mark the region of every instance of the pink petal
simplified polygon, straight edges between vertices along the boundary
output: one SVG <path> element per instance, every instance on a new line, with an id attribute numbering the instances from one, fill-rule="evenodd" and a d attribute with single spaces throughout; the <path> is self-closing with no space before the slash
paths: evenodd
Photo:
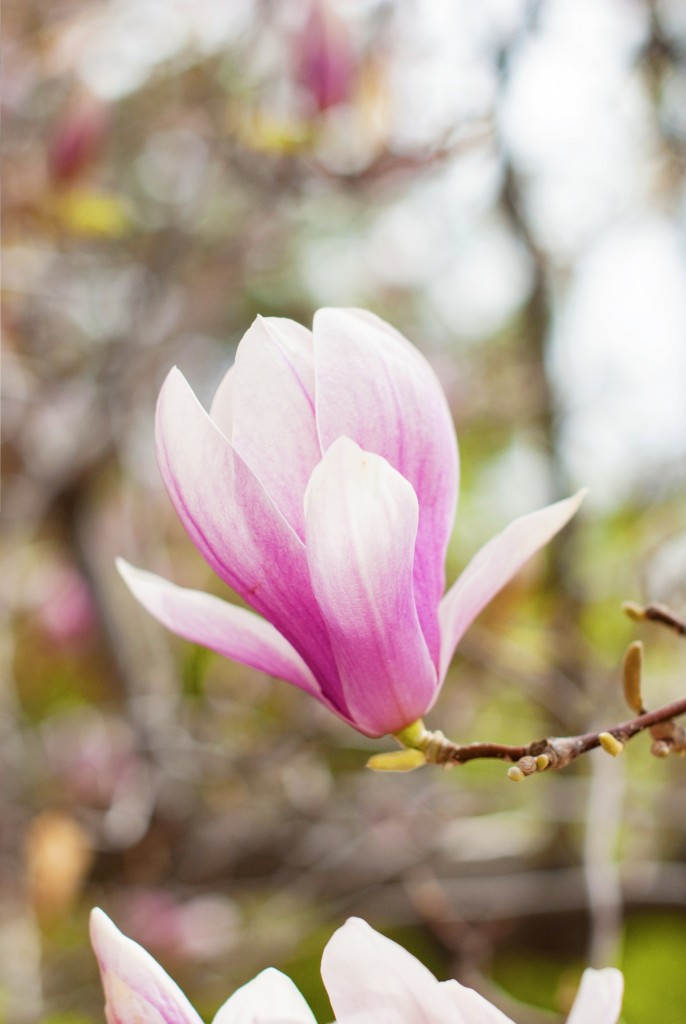
<path id="1" fill-rule="evenodd" d="M 286 976 L 274 968 L 269 968 L 235 992 L 220 1009 L 214 1019 L 213 1024 L 316 1024 L 316 1021 L 306 1002 L 292 981 Z"/>
<path id="2" fill-rule="evenodd" d="M 381 457 L 365 452 L 347 438 L 339 438 L 330 448 L 312 476 L 305 498 L 307 554 L 314 591 L 329 632 L 348 710 L 358 729 L 371 736 L 396 731 L 416 720 L 431 703 L 437 678 L 419 623 L 414 602 L 412 570 L 417 521 L 417 499 L 409 483 Z"/>
<path id="3" fill-rule="evenodd" d="M 621 1010 L 623 991 L 623 978 L 621 972 L 613 968 L 607 968 L 600 970 L 588 969 L 584 971 L 579 991 L 566 1024 L 616 1024 Z"/>
<path id="4" fill-rule="evenodd" d="M 317 422 L 324 450 L 340 436 L 348 436 L 366 450 L 382 456 L 411 483 L 419 500 L 419 519 L 414 568 L 415 597 L 419 618 L 434 664 L 438 667 L 439 641 L 437 607 L 445 586 L 445 555 L 456 508 L 458 467 L 455 433 L 445 396 L 427 360 L 401 335 L 378 317 L 360 310 L 318 310 L 314 320 Z"/>
<path id="5" fill-rule="evenodd" d="M 470 1024 L 456 1010 L 454 1004 L 433 975 L 413 956 L 396 943 L 379 934 L 359 918 L 352 918 L 336 931 L 325 948 L 322 960 L 322 977 L 338 1022 L 358 1014 L 364 1019 L 379 1013 L 379 1019 L 397 1020 L 403 1024 Z"/>
<path id="6" fill-rule="evenodd" d="M 185 528 L 198 549 L 218 575 L 250 605 L 266 617 L 304 658 L 329 698 L 345 717 L 339 681 L 327 632 L 311 588 L 304 546 L 267 494 L 261 484 L 200 405 L 180 372 L 175 369 L 167 377 L 158 402 L 156 435 L 158 460 L 169 495 Z"/>
<path id="7" fill-rule="evenodd" d="M 235 366 L 231 366 L 224 375 L 214 395 L 210 408 L 210 417 L 227 439 L 231 441 L 233 437 L 234 397 Z"/>
<path id="8" fill-rule="evenodd" d="M 310 331 L 290 319 L 258 317 L 242 339 L 237 351 L 233 387 L 234 414 L 233 419 L 233 445 L 252 470 L 289 523 L 300 537 L 304 536 L 303 496 L 311 473 L 321 456 L 314 415 L 313 337 Z"/>
<path id="9" fill-rule="evenodd" d="M 440 602 L 441 647 L 440 678 L 444 677 L 458 642 L 472 622 L 486 605 L 536 551 L 547 543 L 569 520 L 577 510 L 586 492 L 581 490 L 576 495 L 514 520 L 500 533 L 491 539 L 474 557 Z"/>
<path id="10" fill-rule="evenodd" d="M 167 628 L 182 637 L 263 672 L 286 680 L 321 699 L 320 689 L 308 666 L 283 636 L 267 621 L 247 610 L 230 604 L 212 595 L 199 591 L 179 587 L 156 575 L 133 567 L 122 559 L 117 559 L 117 566 L 122 577 L 138 601 Z"/>
<path id="11" fill-rule="evenodd" d="M 106 999 L 106 1013 L 108 1024 L 202 1024 L 201 1020 L 182 992 L 161 967 L 140 945 L 124 936 L 101 910 L 95 909 L 91 914 L 90 930 L 92 943 L 98 960 Z"/>

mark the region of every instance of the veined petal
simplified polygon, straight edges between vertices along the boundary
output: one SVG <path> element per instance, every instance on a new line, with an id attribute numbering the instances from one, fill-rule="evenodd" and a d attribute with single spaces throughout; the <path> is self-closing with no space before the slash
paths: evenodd
<path id="1" fill-rule="evenodd" d="M 153 958 L 137 943 L 123 935 L 100 909 L 94 909 L 91 914 L 90 932 L 92 944 L 98 960 L 106 999 L 106 1014 L 109 1024 L 202 1024 L 201 1020 L 180 989 Z"/>
<path id="2" fill-rule="evenodd" d="M 584 971 L 580 987 L 568 1020 L 566 1024 L 616 1024 L 621 1010 L 623 991 L 623 976 L 619 970 L 612 968 L 607 968 L 600 970 L 588 969 Z"/>
<path id="3" fill-rule="evenodd" d="M 258 317 L 242 339 L 237 351 L 233 387 L 233 445 L 251 468 L 284 516 L 299 536 L 304 537 L 303 496 L 313 468 L 322 457 L 315 423 L 314 400 L 313 338 L 310 331 L 290 319 Z"/>
<path id="4" fill-rule="evenodd" d="M 182 522 L 196 546 L 217 574 L 256 610 L 265 616 L 304 658 L 334 706 L 346 717 L 328 634 L 311 588 L 304 546 L 257 479 L 198 402 L 181 373 L 174 368 L 166 379 L 158 401 L 156 432 L 158 462 L 171 499 Z"/>
<path id="5" fill-rule="evenodd" d="M 235 365 L 233 365 L 225 373 L 214 395 L 210 408 L 210 417 L 229 441 L 233 439 L 234 395 Z"/>
<path id="6" fill-rule="evenodd" d="M 327 625 L 349 713 L 360 731 L 372 736 L 396 731 L 416 720 L 431 703 L 436 683 L 436 673 L 420 626 L 414 601 L 412 572 L 417 522 L 417 500 L 411 485 L 381 457 L 364 451 L 346 437 L 334 442 L 312 475 L 305 498 L 306 544 L 313 589 Z"/>
<path id="7" fill-rule="evenodd" d="M 416 609 L 434 664 L 438 666 L 439 649 L 438 604 L 445 587 L 445 555 L 456 508 L 458 469 L 456 437 L 448 405 L 438 380 L 424 357 L 400 334 L 379 318 L 360 310 L 325 309 L 317 312 L 314 322 L 317 425 L 324 450 L 340 436 L 348 436 L 366 450 L 382 456 L 410 482 L 419 501 L 419 523 L 415 549 L 414 580 Z"/>
<path id="8" fill-rule="evenodd" d="M 325 948 L 322 960 L 322 977 L 337 1019 L 345 1020 L 358 1014 L 364 1019 L 366 1015 L 395 1015 L 402 1024 L 471 1024 L 459 1011 L 434 976 L 415 957 L 391 940 L 378 933 L 361 919 L 351 918 L 336 931 Z"/>
<path id="9" fill-rule="evenodd" d="M 515 520 L 486 544 L 474 557 L 440 602 L 439 613 L 441 632 L 440 680 L 444 677 L 457 645 L 467 628 L 486 605 L 536 551 L 547 543 L 574 515 L 587 491 L 580 491 L 575 495 Z"/>
<path id="10" fill-rule="evenodd" d="M 220 1009 L 214 1019 L 213 1024 L 316 1024 L 316 1020 L 302 995 L 292 981 L 285 975 L 273 968 L 268 968 L 237 990 Z"/>
<path id="11" fill-rule="evenodd" d="M 288 681 L 321 699 L 320 688 L 308 666 L 287 640 L 266 620 L 245 609 L 231 605 L 217 597 L 200 591 L 180 587 L 152 573 L 135 568 L 122 559 L 117 559 L 117 568 L 131 591 L 144 608 L 168 629 L 189 641 L 200 644 L 250 667 Z"/>

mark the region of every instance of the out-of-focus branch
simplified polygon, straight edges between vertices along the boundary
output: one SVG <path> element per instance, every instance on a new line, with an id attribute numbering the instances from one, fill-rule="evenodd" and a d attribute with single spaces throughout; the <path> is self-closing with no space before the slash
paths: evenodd
<path id="1" fill-rule="evenodd" d="M 583 855 L 583 868 L 589 918 L 588 965 L 601 967 L 614 961 L 621 936 L 623 909 L 623 898 L 619 860 L 617 855 L 624 814 L 625 773 L 621 764 L 610 763 L 608 758 L 596 758 L 591 760 L 588 794 L 584 824 Z"/>

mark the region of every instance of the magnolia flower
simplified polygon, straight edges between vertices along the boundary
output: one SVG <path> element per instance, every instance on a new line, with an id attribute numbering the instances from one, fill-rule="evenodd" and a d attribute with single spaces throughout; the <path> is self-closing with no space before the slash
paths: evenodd
<path id="1" fill-rule="evenodd" d="M 322 960 L 322 975 L 338 1024 L 447 1024 L 515 1024 L 476 991 L 453 980 L 439 982 L 430 971 L 402 947 L 378 933 L 362 920 L 352 917 L 334 934 L 325 948 Z M 601 970 L 586 969 L 567 1024 L 616 1024 L 621 1008 L 624 981 L 620 972 L 612 967 Z"/>
<path id="2" fill-rule="evenodd" d="M 162 389 L 157 407 L 156 434 L 158 460 L 169 495 L 190 537 L 216 573 L 258 614 L 201 592 L 181 588 L 122 562 L 119 569 L 137 599 L 165 626 L 185 638 L 302 688 L 362 733 L 373 737 L 405 730 L 434 705 L 457 643 L 471 622 L 519 568 L 569 520 L 581 501 L 581 494 L 515 520 L 478 553 L 445 595 L 444 562 L 456 506 L 458 467 L 456 438 L 446 399 L 428 362 L 404 337 L 379 318 L 359 310 L 320 309 L 311 331 L 288 319 L 258 318 L 240 342 L 235 363 L 221 382 L 207 414 L 179 371 L 173 368 Z"/>
<path id="3" fill-rule="evenodd" d="M 359 919 L 351 918 L 334 934 L 325 949 L 322 961 L 322 975 L 338 1024 L 466 1024 L 514 1024 L 475 991 L 453 980 L 440 983 L 415 957 Z M 141 946 L 124 936 L 101 910 L 95 909 L 91 916 L 91 937 L 100 968 L 106 1000 L 107 1024 L 202 1024 L 199 1017 L 177 985 Z M 214 1016 L 214 1024 L 317 1024 L 302 995 L 288 977 L 271 967 L 234 993 Z M 602 970 L 586 970 L 567 1024 L 616 1024 L 621 1007 L 623 980 L 620 971 L 609 968 Z"/>
<path id="4" fill-rule="evenodd" d="M 91 941 L 97 957 L 106 1000 L 105 1009 L 107 1024 L 202 1024 L 201 1019 L 181 990 L 144 948 L 122 934 L 101 910 L 95 908 L 91 914 Z M 317 1024 L 304 999 L 290 979 L 271 967 L 241 988 L 219 1009 L 212 1024 Z"/>

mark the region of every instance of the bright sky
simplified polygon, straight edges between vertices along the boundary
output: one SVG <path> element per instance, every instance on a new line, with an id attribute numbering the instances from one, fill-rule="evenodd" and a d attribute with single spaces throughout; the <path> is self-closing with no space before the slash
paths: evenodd
<path id="1" fill-rule="evenodd" d="M 566 413 L 564 432 L 566 456 L 573 481 L 590 485 L 596 502 L 612 506 L 664 462 L 686 457 L 686 272 L 684 218 L 686 200 L 670 199 L 662 186 L 667 168 L 653 124 L 653 112 L 643 79 L 634 70 L 636 53 L 646 36 L 647 5 L 633 0 L 546 0 L 534 36 L 522 33 L 525 0 L 418 0 L 395 4 L 389 50 L 394 144 L 402 149 L 433 141 L 465 122 L 477 126 L 494 113 L 497 128 L 525 184 L 527 204 L 537 240 L 558 271 L 556 329 L 550 367 Z M 304 257 L 315 301 L 339 304 L 362 300 L 375 284 L 423 285 L 429 315 L 444 326 L 447 340 L 473 345 L 500 328 L 526 299 L 532 270 L 520 243 L 494 209 L 500 165 L 490 142 L 468 148 L 443 170 L 378 211 L 371 228 L 340 230 L 333 222 L 330 235 L 313 239 Z M 113 0 L 98 7 L 86 33 L 73 42 L 84 82 L 104 97 L 115 100 L 140 86 L 160 63 L 191 45 L 206 51 L 227 47 L 242 33 L 252 11 L 250 0 Z M 500 94 L 493 56 L 497 45 L 518 40 L 505 92 Z M 334 6 L 357 26 L 384 6 L 369 0 L 339 0 Z M 668 31 L 678 32 L 678 6 L 671 0 L 661 0 L 657 7 Z M 686 91 L 686 81 L 671 83 L 666 98 L 676 110 Z M 350 150 L 331 138 L 329 160 Z"/>

